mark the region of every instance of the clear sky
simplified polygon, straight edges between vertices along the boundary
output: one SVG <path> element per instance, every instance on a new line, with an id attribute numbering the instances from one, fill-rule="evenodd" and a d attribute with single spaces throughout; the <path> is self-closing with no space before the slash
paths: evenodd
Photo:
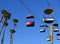
<path id="1" fill-rule="evenodd" d="M 39 27 L 42 23 L 43 25 L 42 21 L 44 12 L 43 12 L 47 7 L 48 9 L 48 5 L 46 0 L 22 0 L 23 2 L 33 13 L 30 14 L 35 16 L 34 22 L 35 20 L 35 26 L 33 27 L 26 27 L 25 24 L 26 20 L 27 21 L 26 17 L 28 14 L 29 10 L 28 9 L 23 6 L 25 5 L 23 5 L 18 1 L 20 0 L 0 0 L 0 10 L 3 9 L 4 9 L 11 13 L 11 19 L 7 22 L 9 22 L 9 25 L 6 30 L 5 37 L 4 44 L 9 44 L 10 40 L 9 42 L 10 38 L 9 40 L 10 36 L 10 34 L 9 30 L 11 29 L 13 25 L 11 24 L 13 24 L 12 21 L 13 18 L 17 18 L 19 21 L 16 28 L 15 27 L 16 33 L 14 35 L 13 44 L 50 44 L 50 42 L 46 41 L 46 37 L 49 33 L 50 32 L 48 27 L 47 29 L 46 27 L 46 32 L 44 33 L 40 33 L 39 29 L 40 31 L 40 27 Z M 49 0 L 49 1 L 51 4 L 52 9 L 54 10 L 54 14 L 53 14 L 55 18 L 58 22 L 59 24 L 59 28 L 60 26 L 60 0 Z M 54 32 L 53 34 L 54 34 L 53 38 L 54 37 L 53 39 L 54 41 L 53 40 L 54 44 L 60 44 L 59 41 L 60 43 L 60 41 L 55 38 L 57 38 L 56 34 L 58 34 Z M 0 12 L 0 18 L 2 14 Z M 36 18 L 36 16 L 37 16 L 37 17 Z M 0 25 L 1 25 L 1 24 L 0 23 Z M 52 24 L 51 23 L 51 25 L 52 25 Z M 0 37 L 0 39 L 1 39 L 1 38 Z"/>

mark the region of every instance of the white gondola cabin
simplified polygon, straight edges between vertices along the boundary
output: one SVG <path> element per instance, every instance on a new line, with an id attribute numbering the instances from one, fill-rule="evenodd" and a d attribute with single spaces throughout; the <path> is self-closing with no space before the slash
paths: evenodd
<path id="1" fill-rule="evenodd" d="M 50 41 L 50 38 L 45 39 L 48 41 Z"/>
<path id="2" fill-rule="evenodd" d="M 40 29 L 40 32 L 45 32 L 45 29 Z"/>
<path id="3" fill-rule="evenodd" d="M 53 23 L 54 22 L 54 18 L 43 18 L 43 22 L 46 23 Z"/>
<path id="4" fill-rule="evenodd" d="M 57 40 L 60 40 L 60 38 L 57 38 Z"/>
<path id="5" fill-rule="evenodd" d="M 57 27 L 55 30 L 54 28 L 54 32 L 59 32 L 59 29 Z"/>
<path id="6" fill-rule="evenodd" d="M 51 41 L 51 36 L 47 36 L 47 40 L 46 38 L 47 41 Z"/>

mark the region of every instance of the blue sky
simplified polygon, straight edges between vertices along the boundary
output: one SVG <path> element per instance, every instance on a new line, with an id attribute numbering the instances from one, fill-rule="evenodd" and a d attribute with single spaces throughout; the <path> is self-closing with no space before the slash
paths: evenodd
<path id="1" fill-rule="evenodd" d="M 15 27 L 16 33 L 14 35 L 13 44 L 50 44 L 50 42 L 46 41 L 46 37 L 49 33 L 50 32 L 48 27 L 47 29 L 46 27 L 46 32 L 44 33 L 40 33 L 39 29 L 40 31 L 40 27 L 39 26 L 44 23 L 42 23 L 43 15 L 45 15 L 43 11 L 47 8 L 48 8 L 48 5 L 46 0 L 22 0 L 24 4 L 26 4 L 26 5 L 33 13 L 30 14 L 35 16 L 34 22 L 35 20 L 35 26 L 33 27 L 26 27 L 25 24 L 26 20 L 27 21 L 26 17 L 28 14 L 29 10 L 28 9 L 24 7 L 24 5 L 23 5 L 18 1 L 20 0 L 0 0 L 0 10 L 3 9 L 4 9 L 11 13 L 11 19 L 7 22 L 9 22 L 9 25 L 6 30 L 4 43 L 7 44 L 9 44 L 10 32 L 9 31 L 12 27 L 13 26 L 12 23 L 13 25 L 12 20 L 13 18 L 17 18 L 19 21 L 16 28 Z M 51 4 L 52 9 L 54 10 L 54 14 L 53 14 L 58 23 L 60 24 L 60 17 L 59 19 L 60 15 L 60 0 L 49 0 L 49 1 Z M 53 40 L 54 44 L 59 44 L 59 41 L 55 39 L 57 38 L 56 34 L 58 34 L 54 32 L 53 35 L 54 33 L 53 37 L 55 38 L 53 39 L 54 41 Z M 0 12 L 0 18 L 2 14 Z M 51 25 L 53 24 L 49 24 L 47 25 Z M 36 18 L 36 16 L 37 16 L 37 17 Z M 60 28 L 60 25 L 59 26 Z M 0 39 L 1 39 L 1 38 L 0 37 Z"/>

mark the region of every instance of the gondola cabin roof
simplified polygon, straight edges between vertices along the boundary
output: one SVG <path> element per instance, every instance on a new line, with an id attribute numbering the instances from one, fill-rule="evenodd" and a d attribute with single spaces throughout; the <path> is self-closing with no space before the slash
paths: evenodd
<path id="1" fill-rule="evenodd" d="M 44 23 L 53 23 L 54 22 L 54 18 L 43 18 Z"/>
<path id="2" fill-rule="evenodd" d="M 51 9 L 46 9 L 45 8 L 44 13 L 48 15 L 54 14 L 54 11 Z"/>
<path id="3" fill-rule="evenodd" d="M 34 18 L 34 16 L 30 15 L 26 16 L 27 20 L 28 19 Z"/>
<path id="4" fill-rule="evenodd" d="M 34 26 L 34 22 L 26 22 L 26 26 L 29 27 L 33 27 Z"/>

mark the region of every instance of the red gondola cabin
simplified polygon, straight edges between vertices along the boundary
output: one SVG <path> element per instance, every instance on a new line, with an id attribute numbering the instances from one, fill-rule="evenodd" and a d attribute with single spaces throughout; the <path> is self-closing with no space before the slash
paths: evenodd
<path id="1" fill-rule="evenodd" d="M 26 26 L 29 27 L 33 27 L 34 26 L 34 22 L 26 22 Z"/>

